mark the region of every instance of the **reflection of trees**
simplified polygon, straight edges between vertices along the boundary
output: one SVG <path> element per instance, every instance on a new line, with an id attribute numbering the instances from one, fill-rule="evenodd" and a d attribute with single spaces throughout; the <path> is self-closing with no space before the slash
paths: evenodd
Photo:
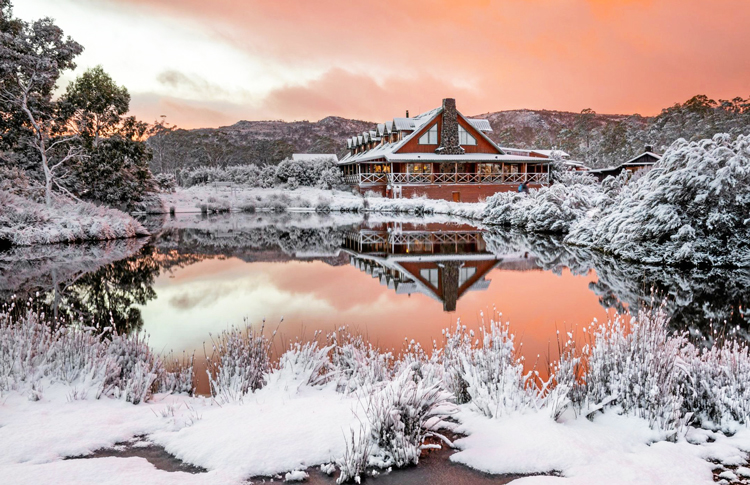
<path id="1" fill-rule="evenodd" d="M 70 319 L 111 324 L 120 332 L 127 332 L 140 329 L 143 324 L 141 310 L 134 305 L 144 305 L 157 296 L 152 287 L 159 272 L 159 267 L 156 256 L 156 250 L 151 246 L 145 246 L 138 255 L 112 263 L 96 271 L 88 273 L 66 286 L 64 290 L 60 309 Z"/>
<path id="2" fill-rule="evenodd" d="M 742 334 L 750 330 L 750 317 L 745 310 L 744 302 L 750 300 L 750 269 L 698 268 L 679 268 L 633 264 L 591 251 L 562 244 L 558 237 L 535 234 L 525 234 L 513 231 L 493 231 L 484 235 L 488 249 L 498 254 L 521 251 L 528 251 L 536 257 L 538 263 L 543 269 L 558 272 L 563 268 L 568 268 L 575 274 L 586 274 L 591 268 L 597 272 L 597 282 L 589 284 L 591 289 L 598 296 L 603 307 L 624 310 L 627 306 L 632 312 L 651 304 L 652 296 L 658 300 L 664 298 L 675 329 L 687 329 L 706 336 L 711 333 L 710 327 L 730 329 L 739 326 Z"/>
<path id="3" fill-rule="evenodd" d="M 141 247 L 144 241 L 137 245 L 132 240 L 83 245 L 55 245 L 23 249 L 34 257 L 24 257 L 24 252 L 4 253 L 0 258 L 4 272 L 0 285 L 3 300 L 8 302 L 13 294 L 19 302 L 31 300 L 36 308 L 52 318 L 62 321 L 80 321 L 87 323 L 95 322 L 104 325 L 113 324 L 118 331 L 123 332 L 139 329 L 143 323 L 141 312 L 135 305 L 143 305 L 156 296 L 152 286 L 159 271 L 155 248 L 151 246 Z"/>

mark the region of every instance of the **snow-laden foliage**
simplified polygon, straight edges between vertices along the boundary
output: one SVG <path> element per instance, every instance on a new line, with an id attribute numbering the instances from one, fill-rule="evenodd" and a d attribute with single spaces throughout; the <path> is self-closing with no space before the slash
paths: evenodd
<path id="1" fill-rule="evenodd" d="M 43 382 L 61 382 L 72 385 L 76 384 L 95 389 L 96 398 L 109 397 L 120 399 L 136 404 L 149 400 L 153 392 L 188 392 L 192 390 L 192 359 L 179 362 L 171 362 L 166 370 L 160 357 L 153 353 L 144 337 L 138 334 L 124 335 L 113 333 L 111 327 L 97 328 L 83 326 L 76 322 L 62 322 L 50 323 L 47 316 L 34 310 L 31 302 L 22 302 L 18 305 L 14 303 L 0 311 L 0 393 L 12 390 L 29 393 L 30 398 L 37 400 L 43 396 Z"/>
<path id="2" fill-rule="evenodd" d="M 727 340 L 708 349 L 689 346 L 683 350 L 683 357 L 689 372 L 689 379 L 686 386 L 683 404 L 684 411 L 693 413 L 704 425 L 710 427 L 731 428 L 734 423 L 750 423 L 750 357 L 747 343 L 733 340 Z"/>
<path id="3" fill-rule="evenodd" d="M 687 417 L 682 414 L 684 373 L 680 356 L 681 350 L 686 344 L 684 337 L 678 335 L 672 336 L 668 335 L 667 317 L 663 309 L 657 308 L 650 311 L 641 311 L 637 319 L 631 319 L 628 325 L 620 316 L 600 327 L 595 333 L 591 351 L 586 360 L 587 371 L 585 375 L 586 399 L 589 406 L 600 406 L 610 403 L 617 404 L 623 411 L 648 420 L 651 427 L 660 429 L 673 436 L 682 429 Z"/>
<path id="4" fill-rule="evenodd" d="M 456 410 L 451 401 L 451 395 L 438 383 L 430 384 L 421 379 L 409 368 L 405 367 L 383 386 L 373 392 L 368 392 L 369 399 L 366 404 L 366 414 L 369 422 L 371 439 L 375 449 L 369 463 L 382 468 L 392 466 L 401 467 L 418 463 L 422 447 L 427 438 L 434 436 L 444 439 L 438 432 L 449 425 L 444 420 Z"/>
<path id="5" fill-rule="evenodd" d="M 26 245 L 126 238 L 147 235 L 148 233 L 141 224 L 130 216 L 118 210 L 83 202 L 76 203 L 62 200 L 56 201 L 53 207 L 48 208 L 43 205 L 7 192 L 0 192 L 0 240 L 5 240 L 16 245 Z"/>
<path id="6" fill-rule="evenodd" d="M 216 338 L 212 338 L 212 350 L 211 355 L 207 357 L 207 372 L 212 394 L 218 398 L 228 402 L 240 400 L 248 393 L 261 388 L 265 385 L 270 366 L 270 341 L 263 333 L 263 327 L 259 330 L 254 329 L 247 322 L 244 329 L 233 327 L 220 333 Z"/>
<path id="7" fill-rule="evenodd" d="M 328 345 L 331 350 L 331 366 L 335 373 L 338 391 L 347 393 L 362 388 L 369 388 L 390 378 L 391 370 L 394 358 L 392 353 L 380 351 L 365 341 L 361 335 L 356 335 L 346 328 L 341 328 L 327 335 Z"/>
<path id="8" fill-rule="evenodd" d="M 515 192 L 500 192 L 487 199 L 487 205 L 482 214 L 482 220 L 484 224 L 511 226 L 535 232 L 543 232 L 564 233 L 569 231 L 570 227 L 590 210 L 599 204 L 604 195 L 598 186 L 583 183 L 571 185 L 557 183 L 531 191 L 527 194 Z"/>
<path id="9" fill-rule="evenodd" d="M 317 187 L 323 189 L 338 188 L 344 186 L 342 172 L 335 163 L 328 159 L 323 158 L 315 160 L 299 160 L 285 159 L 277 165 L 268 165 L 261 167 L 255 164 L 243 165 L 234 165 L 225 167 L 205 166 L 184 169 L 178 172 L 177 179 L 182 186 L 188 187 L 216 182 L 231 182 L 240 186 L 269 188 L 276 186 L 285 187 L 293 190 L 301 186 L 306 187 Z"/>
<path id="10" fill-rule="evenodd" d="M 734 141 L 726 134 L 691 143 L 681 139 L 673 144 L 653 170 L 622 188 L 614 202 L 595 211 L 572 228 L 565 242 L 590 247 L 625 259 L 651 263 L 750 266 L 750 136 L 739 135 Z"/>
<path id="11" fill-rule="evenodd" d="M 522 409 L 538 407 L 541 403 L 541 396 L 534 382 L 535 373 L 525 372 L 522 361 L 517 357 L 513 336 L 510 332 L 508 324 L 501 321 L 493 318 L 488 327 L 484 326 L 480 327 L 480 339 L 472 340 L 473 334 L 467 336 L 465 327 L 458 327 L 452 336 L 446 329 L 445 334 L 448 341 L 459 342 L 459 346 L 452 342 L 450 351 L 446 350 L 448 380 L 455 396 L 468 400 L 480 412 L 490 418 L 505 415 Z"/>

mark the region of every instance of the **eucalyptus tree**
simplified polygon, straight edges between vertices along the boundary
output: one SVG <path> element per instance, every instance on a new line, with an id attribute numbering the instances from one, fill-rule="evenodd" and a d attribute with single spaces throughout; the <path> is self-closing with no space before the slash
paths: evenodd
<path id="1" fill-rule="evenodd" d="M 2 104 L 3 120 L 18 145 L 27 145 L 34 152 L 44 177 L 45 199 L 47 207 L 51 206 L 53 185 L 68 193 L 56 180 L 58 173 L 64 169 L 66 164 L 82 156 L 82 149 L 75 141 L 77 135 L 66 133 L 65 122 L 61 121 L 58 103 L 52 98 L 62 71 L 75 68 L 74 59 L 83 51 L 83 47 L 69 37 L 48 17 L 30 23 L 13 17 L 9 0 L 0 0 L 2 15 L 0 42 L 0 100 Z"/>
<path id="2" fill-rule="evenodd" d="M 130 95 L 127 89 L 123 86 L 118 86 L 115 82 L 104 70 L 101 65 L 88 70 L 68 85 L 65 93 L 61 98 L 59 103 L 62 117 L 67 121 L 70 131 L 91 139 L 93 146 L 98 146 L 101 138 L 119 134 L 123 118 L 129 109 Z"/>

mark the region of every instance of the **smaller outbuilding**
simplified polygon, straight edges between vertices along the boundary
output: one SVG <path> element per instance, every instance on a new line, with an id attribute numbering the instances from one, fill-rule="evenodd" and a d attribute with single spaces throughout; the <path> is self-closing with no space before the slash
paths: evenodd
<path id="1" fill-rule="evenodd" d="M 598 169 L 592 169 L 587 172 L 595 176 L 600 182 L 608 176 L 617 176 L 624 170 L 634 173 L 640 170 L 650 170 L 662 157 L 662 155 L 655 153 L 651 145 L 646 145 L 644 152 L 629 160 L 617 166 Z"/>

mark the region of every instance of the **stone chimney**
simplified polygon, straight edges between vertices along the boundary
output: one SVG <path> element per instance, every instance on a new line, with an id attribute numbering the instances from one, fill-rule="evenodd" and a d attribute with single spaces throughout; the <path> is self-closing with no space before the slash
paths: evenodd
<path id="1" fill-rule="evenodd" d="M 449 155 L 461 155 L 465 153 L 464 149 L 460 146 L 459 141 L 458 127 L 459 127 L 457 118 L 458 114 L 456 107 L 455 99 L 451 98 L 443 99 L 441 141 L 440 145 L 435 151 L 436 154 Z"/>
<path id="2" fill-rule="evenodd" d="M 649 144 L 648 143 L 645 147 L 645 152 L 653 152 L 653 146 Z"/>

